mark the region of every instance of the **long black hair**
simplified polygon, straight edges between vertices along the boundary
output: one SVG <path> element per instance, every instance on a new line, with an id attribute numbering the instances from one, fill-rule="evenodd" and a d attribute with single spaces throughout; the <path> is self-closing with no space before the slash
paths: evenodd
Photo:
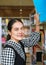
<path id="1" fill-rule="evenodd" d="M 23 21 L 22 23 L 21 19 L 14 19 L 16 18 L 12 19 L 8 22 L 8 24 L 7 28 L 10 32 L 12 28 L 12 26 L 13 24 L 18 21 L 19 23 L 20 21 L 23 25 Z M 8 41 L 11 37 L 8 33 L 7 38 Z"/>

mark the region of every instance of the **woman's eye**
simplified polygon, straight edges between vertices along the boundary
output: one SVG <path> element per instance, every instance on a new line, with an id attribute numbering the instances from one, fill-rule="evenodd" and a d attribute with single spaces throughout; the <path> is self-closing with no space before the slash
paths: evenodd
<path id="1" fill-rule="evenodd" d="M 18 31 L 20 29 L 16 28 L 15 27 L 15 31 Z"/>
<path id="2" fill-rule="evenodd" d="M 23 26 L 22 28 L 18 29 L 20 28 L 14 28 L 15 31 L 24 30 Z"/>
<path id="3" fill-rule="evenodd" d="M 23 26 L 21 29 L 22 30 L 24 30 Z"/>

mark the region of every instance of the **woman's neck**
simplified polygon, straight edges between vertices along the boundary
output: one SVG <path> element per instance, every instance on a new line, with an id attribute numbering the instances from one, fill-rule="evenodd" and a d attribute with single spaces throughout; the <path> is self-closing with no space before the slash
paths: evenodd
<path id="1" fill-rule="evenodd" d="M 10 39 L 16 43 L 20 42 L 19 41 L 15 39 L 11 39 L 13 38 Z"/>

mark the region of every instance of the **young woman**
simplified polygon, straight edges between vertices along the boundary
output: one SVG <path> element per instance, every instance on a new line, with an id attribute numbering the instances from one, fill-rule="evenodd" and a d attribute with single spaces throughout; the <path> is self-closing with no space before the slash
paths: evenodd
<path id="1" fill-rule="evenodd" d="M 25 40 L 27 41 L 23 40 L 24 34 L 24 26 L 21 20 L 19 19 L 11 19 L 8 24 L 7 29 L 8 27 L 8 37 L 9 35 L 8 39 L 9 39 L 6 43 L 3 50 L 2 51 L 2 65 L 26 65 L 26 57 L 24 49 L 24 47 L 30 47 L 36 45 L 38 43 L 40 36 L 39 30 L 39 26 L 37 26 L 37 28 L 35 32 L 32 32 L 29 38 L 29 40 Z M 37 20 L 38 20 L 38 19 L 37 18 Z"/>

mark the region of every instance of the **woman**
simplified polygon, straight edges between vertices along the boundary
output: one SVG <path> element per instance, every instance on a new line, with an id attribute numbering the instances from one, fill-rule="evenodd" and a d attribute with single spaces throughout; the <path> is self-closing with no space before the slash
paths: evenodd
<path id="1" fill-rule="evenodd" d="M 29 36 L 29 40 L 26 40 L 26 43 L 25 40 L 22 40 L 24 36 L 24 26 L 21 20 L 19 19 L 13 19 L 11 20 L 10 20 L 7 27 L 8 27 L 8 33 L 10 37 L 6 44 L 5 45 L 5 46 L 2 52 L 2 65 L 26 65 L 26 57 L 24 49 L 25 45 L 26 47 L 30 47 L 36 45 L 36 43 L 38 43 L 40 37 L 39 30 L 39 26 L 37 26 L 36 32 L 32 32 L 30 38 Z M 39 19 L 37 18 L 36 16 L 37 20 Z M 38 24 L 38 23 L 37 22 L 37 24 Z"/>

